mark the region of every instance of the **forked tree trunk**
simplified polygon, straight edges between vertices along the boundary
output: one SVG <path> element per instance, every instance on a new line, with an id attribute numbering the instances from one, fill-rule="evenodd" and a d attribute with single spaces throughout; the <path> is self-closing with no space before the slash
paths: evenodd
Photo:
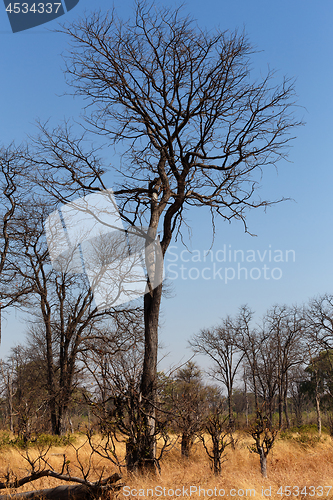
<path id="1" fill-rule="evenodd" d="M 220 437 L 217 433 L 215 436 L 212 436 L 213 450 L 213 471 L 215 476 L 219 476 L 221 473 L 221 456 L 222 454 L 220 448 Z"/>

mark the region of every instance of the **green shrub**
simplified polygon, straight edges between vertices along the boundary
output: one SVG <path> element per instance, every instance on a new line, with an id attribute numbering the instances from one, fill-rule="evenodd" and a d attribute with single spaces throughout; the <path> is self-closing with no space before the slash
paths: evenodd
<path id="1" fill-rule="evenodd" d="M 24 448 L 38 446 L 66 446 L 71 443 L 75 442 L 75 436 L 70 434 L 63 436 L 59 436 L 47 434 L 41 434 L 37 436 L 31 438 L 27 440 L 20 436 L 16 437 L 11 437 L 9 433 L 4 432 L 0 434 L 0 449 L 6 447 L 15 446 L 13 447 Z"/>

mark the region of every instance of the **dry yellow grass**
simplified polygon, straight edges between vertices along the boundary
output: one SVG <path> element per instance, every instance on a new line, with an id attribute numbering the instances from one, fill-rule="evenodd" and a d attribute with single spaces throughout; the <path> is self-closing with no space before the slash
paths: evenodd
<path id="1" fill-rule="evenodd" d="M 329 436 L 325 436 L 318 442 L 296 443 L 292 440 L 278 439 L 268 458 L 268 479 L 263 479 L 260 473 L 259 456 L 249 451 L 248 447 L 252 439 L 245 435 L 239 435 L 236 450 L 228 450 L 221 477 L 214 477 L 207 457 L 200 442 L 194 445 L 191 458 L 185 462 L 181 457 L 179 447 L 175 446 L 164 458 L 161 464 L 162 469 L 160 477 L 139 477 L 123 473 L 123 482 L 126 486 L 119 494 L 120 500 L 139 500 L 144 498 L 170 500 L 178 498 L 190 498 L 194 500 L 208 498 L 232 498 L 236 499 L 253 497 L 263 499 L 262 488 L 268 493 L 271 491 L 270 499 L 277 500 L 289 496 L 285 487 L 291 487 L 291 498 L 326 498 L 333 499 L 333 441 Z M 0 470 L 2 477 L 9 468 L 20 478 L 27 473 L 27 465 L 18 451 L 12 448 L 5 448 L 0 451 Z M 65 453 L 71 462 L 70 466 L 72 475 L 80 475 L 75 469 L 76 459 L 73 447 L 53 447 L 49 452 L 50 461 L 56 470 L 62 464 L 62 454 Z M 92 479 L 97 479 L 104 469 L 104 477 L 118 471 L 116 467 L 108 461 L 95 457 Z M 20 488 L 20 491 L 51 487 L 61 484 L 56 479 L 44 478 Z M 84 445 L 80 453 L 82 461 L 87 465 L 90 452 L 88 446 Z M 78 435 L 75 444 L 76 448 L 84 443 L 85 438 Z M 31 454 L 36 456 L 38 450 L 32 450 Z M 332 486 L 330 493 L 325 486 Z M 324 487 L 323 492 L 320 487 Z M 124 452 L 123 448 L 119 451 Z"/>

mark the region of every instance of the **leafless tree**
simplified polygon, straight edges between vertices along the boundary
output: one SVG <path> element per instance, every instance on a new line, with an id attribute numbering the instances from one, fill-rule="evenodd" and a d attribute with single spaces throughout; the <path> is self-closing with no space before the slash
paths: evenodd
<path id="1" fill-rule="evenodd" d="M 255 441 L 254 445 L 250 447 L 250 451 L 259 454 L 260 460 L 261 473 L 264 478 L 267 478 L 267 457 L 269 453 L 273 446 L 275 439 L 277 435 L 277 431 L 272 428 L 266 415 L 264 410 L 260 409 L 257 413 L 257 417 L 255 422 L 249 432 Z"/>
<path id="2" fill-rule="evenodd" d="M 252 389 L 254 394 L 255 406 L 255 412 L 259 411 L 260 407 L 260 403 L 259 398 L 260 394 L 259 377 L 259 361 L 258 356 L 263 339 L 260 335 L 260 331 L 257 325 L 253 325 L 254 312 L 246 305 L 240 307 L 239 312 L 234 321 L 236 336 L 236 345 L 241 349 L 244 354 L 244 360 L 248 367 L 247 374 L 249 374 Z"/>
<path id="3" fill-rule="evenodd" d="M 329 350 L 333 348 L 333 296 L 329 294 L 324 294 L 310 300 L 308 305 L 305 309 L 304 313 L 307 327 L 306 330 L 309 342 L 314 343 L 318 346 L 319 349 L 325 350 Z"/>
<path id="4" fill-rule="evenodd" d="M 20 205 L 29 195 L 27 187 L 24 165 L 22 158 L 22 150 L 12 144 L 7 147 L 0 147 L 0 253 L 0 343 L 1 341 L 1 314 L 2 310 L 15 304 L 31 291 L 29 286 L 24 282 L 17 279 L 17 275 L 9 257 L 12 244 L 15 240 L 16 236 L 11 229 L 17 210 Z"/>
<path id="5" fill-rule="evenodd" d="M 306 325 L 306 337 L 309 365 L 308 369 L 311 373 L 314 384 L 314 391 L 318 433 L 320 436 L 322 424 L 321 410 L 322 382 L 320 379 L 320 358 L 324 357 L 331 371 L 333 370 L 333 366 L 331 354 L 333 346 L 333 296 L 327 293 L 313 298 L 309 302 L 305 308 L 304 313 Z"/>
<path id="6" fill-rule="evenodd" d="M 90 344 L 82 356 L 82 361 L 95 389 L 90 388 L 86 397 L 91 407 L 92 412 L 99 422 L 99 427 L 104 437 L 99 444 L 93 447 L 94 451 L 104 457 L 109 459 L 120 468 L 126 466 L 128 471 L 135 471 L 140 460 L 142 451 L 140 447 L 142 443 L 141 435 L 145 433 L 145 419 L 144 406 L 140 392 L 140 383 L 142 372 L 144 345 L 142 322 L 131 324 L 133 331 L 128 330 L 127 335 L 120 336 L 116 333 L 113 337 L 100 337 L 99 341 Z M 155 458 L 155 466 L 160 469 L 159 463 L 164 453 L 172 444 L 168 434 L 167 425 L 175 414 L 161 408 L 166 405 L 160 400 L 155 415 L 155 431 L 160 446 Z M 115 444 L 119 442 L 125 443 L 126 451 L 126 457 L 120 455 Z M 158 389 L 158 393 L 163 392 L 164 380 Z"/>
<path id="7" fill-rule="evenodd" d="M 0 393 L 5 402 L 5 411 L 6 419 L 8 422 L 10 431 L 13 432 L 14 430 L 14 419 L 13 400 L 14 386 L 13 381 L 15 369 L 14 365 L 13 360 L 5 362 L 2 360 L 0 360 L 1 377 L 0 388 Z"/>
<path id="8" fill-rule="evenodd" d="M 227 446 L 234 445 L 234 440 L 230 432 L 230 426 L 228 422 L 229 416 L 225 414 L 223 398 L 217 393 L 216 397 L 211 399 L 207 416 L 204 423 L 203 433 L 200 436 L 203 445 L 208 456 L 212 463 L 212 468 L 215 476 L 219 476 L 222 471 L 222 465 L 226 458 L 225 451 Z M 207 433 L 211 439 L 212 445 L 209 447 L 204 433 Z"/>
<path id="9" fill-rule="evenodd" d="M 254 393 L 256 411 L 259 411 L 261 402 L 265 402 L 265 414 L 271 423 L 273 413 L 277 403 L 279 415 L 279 429 L 283 423 L 283 411 L 285 414 L 288 427 L 290 424 L 287 401 L 289 393 L 291 372 L 294 368 L 303 364 L 305 357 L 305 349 L 304 336 L 305 326 L 303 316 L 297 308 L 282 306 L 275 306 L 265 314 L 261 325 L 252 325 L 253 313 L 247 306 L 242 306 L 235 322 L 237 334 L 236 341 L 239 347 L 243 350 L 250 377 L 250 384 Z"/>
<path id="10" fill-rule="evenodd" d="M 264 319 L 268 345 L 265 351 L 263 358 L 273 352 L 273 356 L 275 359 L 275 377 L 278 394 L 279 428 L 283 426 L 283 409 L 286 417 L 287 428 L 290 426 L 287 399 L 290 386 L 290 377 L 292 369 L 303 364 L 306 356 L 306 351 L 304 343 L 305 324 L 302 315 L 298 309 L 285 306 L 274 306 L 271 310 L 267 312 Z"/>
<path id="11" fill-rule="evenodd" d="M 20 160 L 19 152 L 13 145 L 7 148 L 2 147 L 0 150 L 0 192 L 1 214 L 1 231 L 0 266 L 0 276 L 2 276 L 5 269 L 6 259 L 9 251 L 10 239 L 10 235 L 8 229 L 15 212 L 16 207 L 20 200 L 20 189 L 22 182 L 20 176 L 22 173 L 22 166 Z"/>
<path id="12" fill-rule="evenodd" d="M 48 419 L 44 417 L 47 412 L 47 390 L 45 382 L 46 378 L 46 365 L 43 358 L 35 349 L 32 352 L 27 346 L 19 345 L 12 348 L 6 362 L 0 361 L 2 379 L 5 389 L 4 393 L 7 409 L 10 430 L 18 435 L 22 440 L 27 441 L 31 436 L 31 432 L 45 431 L 49 430 L 48 425 L 43 425 Z"/>
<path id="13" fill-rule="evenodd" d="M 227 317 L 220 326 L 214 328 L 201 330 L 190 342 L 190 344 L 196 353 L 206 354 L 213 362 L 213 367 L 209 370 L 209 374 L 213 379 L 223 383 L 227 391 L 229 414 L 229 426 L 232 431 L 234 427 L 233 406 L 233 390 L 235 379 L 242 361 L 245 355 L 237 346 L 236 341 L 236 333 L 232 319 Z"/>
<path id="14" fill-rule="evenodd" d="M 74 274 L 70 268 L 71 254 L 67 259 L 63 259 L 63 267 L 56 269 L 51 265 L 43 223 L 52 209 L 52 200 L 44 198 L 37 193 L 31 200 L 21 205 L 17 211 L 11 231 L 15 231 L 16 238 L 10 253 L 11 264 L 15 270 L 17 280 L 21 277 L 22 282 L 30 286 L 29 302 L 21 305 L 31 317 L 30 341 L 39 347 L 45 358 L 47 373 L 48 404 L 50 409 L 52 431 L 57 434 L 65 433 L 68 409 L 76 384 L 78 369 L 78 356 L 81 349 L 87 349 L 87 343 L 98 339 L 104 327 L 104 337 L 108 328 L 112 330 L 114 323 L 122 324 L 123 331 L 119 328 L 120 336 L 132 320 L 134 321 L 141 307 L 135 305 L 130 309 L 113 308 L 100 312 L 93 301 L 93 293 L 84 274 Z"/>
<path id="15" fill-rule="evenodd" d="M 304 382 L 307 381 L 308 377 L 305 371 L 303 366 L 299 365 L 299 366 L 294 367 L 291 371 L 289 379 L 290 379 L 290 393 L 296 418 L 296 422 L 297 426 L 301 426 L 303 423 L 303 413 L 307 403 L 308 403 L 308 399 L 307 395 L 303 389 Z"/>
<path id="16" fill-rule="evenodd" d="M 192 361 L 188 361 L 185 365 L 177 371 L 168 391 L 169 395 L 165 400 L 169 409 L 173 415 L 173 430 L 181 435 L 181 453 L 183 458 L 189 458 L 191 449 L 198 434 L 201 432 L 207 412 L 207 401 L 209 397 L 209 388 L 204 385 L 202 378 L 202 373 L 197 364 Z"/>
<path id="17" fill-rule="evenodd" d="M 279 429 L 283 424 L 283 411 L 285 415 L 287 427 L 291 426 L 288 409 L 288 398 L 290 387 L 290 378 L 292 369 L 304 363 L 304 322 L 297 308 L 292 308 L 285 306 L 275 306 L 264 314 L 262 325 L 258 330 L 257 334 L 258 340 L 258 348 L 256 356 L 256 370 L 257 386 L 261 399 L 265 402 L 266 408 L 266 415 L 272 422 L 272 416 L 277 404 L 279 416 Z"/>
<path id="18" fill-rule="evenodd" d="M 164 257 L 173 236 L 180 232 L 187 207 L 207 207 L 213 218 L 217 215 L 226 220 L 241 219 L 246 227 L 246 209 L 268 206 L 271 202 L 254 197 L 262 169 L 286 156 L 289 142 L 299 121 L 293 118 L 294 86 L 292 80 L 284 79 L 279 86 L 273 71 L 255 81 L 251 81 L 250 56 L 253 50 L 245 34 L 200 30 L 194 21 L 181 15 L 180 9 L 155 8 L 139 0 L 135 7 L 134 17 L 125 23 L 112 14 L 96 13 L 64 29 L 73 45 L 67 57 L 67 77 L 75 93 L 84 97 L 91 112 L 86 117 L 90 127 L 114 144 L 124 145 L 121 167 L 113 169 L 121 176 L 115 194 L 121 216 L 130 226 L 140 223 L 149 227 L 146 238 L 149 244 L 159 233 L 161 249 Z M 44 131 L 30 159 L 31 164 L 38 165 L 40 173 L 44 169 L 43 187 L 64 200 L 75 194 L 105 189 L 104 167 L 94 151 L 83 153 L 81 139 L 72 139 L 67 127 Z M 162 285 L 153 287 L 148 279 L 148 292 L 144 298 L 145 332 L 145 356 L 140 389 L 146 408 L 147 420 L 145 442 L 148 447 L 143 454 L 154 462 L 154 411 L 156 398 L 158 330 Z M 160 267 L 156 272 L 160 278 L 163 272 Z"/>
<path id="19" fill-rule="evenodd" d="M 63 463 L 60 471 L 55 470 L 50 462 L 49 449 L 38 448 L 37 456 L 32 454 L 27 450 L 21 455 L 28 465 L 29 474 L 20 478 L 16 477 L 12 471 L 8 470 L 3 481 L 0 481 L 0 489 L 10 490 L 10 494 L 6 495 L 0 495 L 0 500 L 21 499 L 34 499 L 65 500 L 69 498 L 76 500 L 88 500 L 92 498 L 108 499 L 113 496 L 121 488 L 121 484 L 116 484 L 122 477 L 117 473 L 107 478 L 99 477 L 98 481 L 92 481 L 88 478 L 93 471 L 92 457 L 94 453 L 92 449 L 87 466 L 84 465 L 80 457 L 80 448 L 75 449 L 77 462 L 76 469 L 79 470 L 81 477 L 72 474 L 66 454 L 63 455 Z M 37 480 L 44 477 L 48 477 L 76 484 L 69 486 L 60 486 L 53 488 L 20 493 L 17 492 L 13 493 L 12 490 Z"/>

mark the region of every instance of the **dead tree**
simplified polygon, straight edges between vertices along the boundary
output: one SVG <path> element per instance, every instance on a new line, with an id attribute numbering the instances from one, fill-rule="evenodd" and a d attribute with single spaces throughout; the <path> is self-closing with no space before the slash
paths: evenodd
<path id="1" fill-rule="evenodd" d="M 288 410 L 288 395 L 290 387 L 291 373 L 292 369 L 304 363 L 306 352 L 304 344 L 304 338 L 305 326 L 303 317 L 299 310 L 285 306 L 275 306 L 264 315 L 264 340 L 260 349 L 261 359 L 261 365 L 265 365 L 265 358 L 271 358 L 272 362 L 271 365 L 276 373 L 268 373 L 266 385 L 269 386 L 275 383 L 278 399 L 279 429 L 281 429 L 283 424 L 283 411 L 285 414 L 286 422 L 288 429 L 290 426 L 290 422 Z M 270 408 L 270 417 L 272 412 L 272 405 L 271 400 L 274 393 L 274 388 L 267 403 Z"/>
<path id="2" fill-rule="evenodd" d="M 87 344 L 88 349 L 82 357 L 83 362 L 89 375 L 87 381 L 91 380 L 95 391 L 89 390 L 90 396 L 85 396 L 91 410 L 98 422 L 103 438 L 98 442 L 92 440 L 92 436 L 88 432 L 88 438 L 95 453 L 112 462 L 120 468 L 125 467 L 131 472 L 135 471 L 141 459 L 142 436 L 145 432 L 145 425 L 144 402 L 140 393 L 140 381 L 142 370 L 143 347 L 142 328 L 141 322 L 132 323 L 123 335 L 115 334 L 113 339 L 108 336 L 101 336 L 98 342 L 94 341 Z M 164 402 L 159 402 L 156 409 L 155 418 L 155 432 L 160 446 L 151 469 L 160 469 L 159 463 L 164 453 L 172 444 L 167 431 L 167 425 L 171 418 L 168 414 L 160 409 Z M 125 457 L 117 451 L 117 445 L 120 442 L 125 444 L 126 453 Z"/>
<path id="3" fill-rule="evenodd" d="M 144 2 L 138 1 L 133 19 L 124 22 L 109 14 L 96 13 L 64 29 L 73 44 L 67 60 L 67 76 L 76 94 L 84 96 L 93 112 L 87 118 L 90 128 L 107 137 L 111 144 L 126 143 L 119 174 L 123 177 L 114 191 L 121 218 L 130 226 L 149 226 L 145 238 L 149 242 L 159 238 L 163 258 L 176 232 L 181 230 L 186 208 L 205 207 L 214 215 L 230 221 L 235 218 L 243 221 L 246 230 L 246 213 L 249 208 L 267 207 L 272 202 L 254 198 L 259 175 L 264 168 L 285 157 L 294 128 L 300 123 L 292 115 L 294 100 L 293 81 L 286 79 L 276 86 L 273 72 L 253 82 L 250 77 L 250 55 L 254 51 L 244 34 L 199 30 L 193 20 L 181 16 L 180 10 L 163 7 L 154 9 Z M 84 193 L 105 190 L 104 168 L 95 151 L 84 152 L 82 140 L 72 138 L 69 128 L 65 126 L 50 130 L 44 129 L 28 159 L 43 175 L 42 187 L 64 201 Z M 140 390 L 145 405 L 146 435 L 142 437 L 142 467 L 155 460 L 155 441 L 154 418 L 156 403 L 158 332 L 162 285 L 155 286 L 148 280 L 148 292 L 144 296 L 145 350 Z M 155 274 L 162 276 L 162 264 Z M 146 267 L 151 265 L 147 256 Z"/>
<path id="4" fill-rule="evenodd" d="M 260 393 L 259 386 L 259 381 L 258 377 L 259 373 L 259 364 L 258 355 L 262 342 L 265 338 L 260 338 L 258 327 L 252 323 L 254 312 L 246 305 L 241 307 L 237 316 L 234 321 L 234 326 L 236 334 L 235 339 L 236 344 L 243 353 L 245 362 L 248 367 L 249 378 L 252 388 L 254 394 L 255 410 L 258 411 L 260 407 L 259 398 Z"/>
<path id="5" fill-rule="evenodd" d="M 46 368 L 45 378 L 48 395 L 47 401 L 49 409 L 52 432 L 59 435 L 65 433 L 71 399 L 78 382 L 78 358 L 81 350 L 86 350 L 88 341 L 92 343 L 101 335 L 101 331 L 113 330 L 114 323 L 127 325 L 132 321 L 136 324 L 136 316 L 142 317 L 142 308 L 135 304 L 131 309 L 111 308 L 100 311 L 94 302 L 91 288 L 84 274 L 78 275 L 72 272 L 73 254 L 65 255 L 58 267 L 52 266 L 45 234 L 44 222 L 53 208 L 54 197 L 45 195 L 36 194 L 33 199 L 21 204 L 16 211 L 11 230 L 16 236 L 10 251 L 11 266 L 15 268 L 15 276 L 17 281 L 30 287 L 29 302 L 21 306 L 35 319 L 29 332 L 31 345 L 42 352 Z M 36 187 L 33 180 L 29 180 L 31 188 Z"/>
<path id="6" fill-rule="evenodd" d="M 19 194 L 21 166 L 19 160 L 19 152 L 14 147 L 0 148 L 0 187 L 1 217 L 0 254 L 0 276 L 5 282 L 12 281 L 10 276 L 6 276 L 5 280 L 3 275 L 7 261 L 7 256 L 9 252 L 10 242 L 11 242 L 10 237 L 9 228 L 17 206 L 20 196 Z"/>
<path id="7" fill-rule="evenodd" d="M 229 416 L 225 416 L 222 405 L 221 403 L 211 410 L 211 411 L 205 422 L 204 430 L 208 433 L 212 442 L 211 450 L 207 445 L 204 434 L 199 435 L 207 454 L 212 463 L 212 468 L 215 476 L 221 475 L 222 470 L 222 464 L 226 459 L 225 452 L 226 447 L 235 443 L 230 433 Z"/>
<path id="8" fill-rule="evenodd" d="M 9 307 L 23 301 L 27 294 L 31 293 L 31 287 L 24 281 L 17 279 L 16 267 L 10 258 L 11 248 L 18 236 L 14 233 L 12 229 L 15 224 L 14 219 L 21 204 L 30 195 L 26 180 L 26 173 L 22 159 L 22 148 L 16 148 L 13 144 L 7 147 L 0 147 L 0 344 L 1 342 L 1 327 L 2 311 Z"/>
<path id="9" fill-rule="evenodd" d="M 196 363 L 189 361 L 183 367 L 178 369 L 174 376 L 168 378 L 163 391 L 162 401 L 165 409 L 171 417 L 169 425 L 173 432 L 180 436 L 181 446 L 181 454 L 184 459 L 188 459 L 193 445 L 198 436 L 202 430 L 207 412 L 208 404 L 211 394 L 214 389 L 204 385 L 201 371 Z"/>
<path id="10" fill-rule="evenodd" d="M 78 485 L 65 486 L 20 493 L 17 492 L 6 495 L 0 495 L 0 500 L 42 499 L 57 500 L 90 500 L 98 498 L 103 499 L 109 499 L 112 494 L 119 490 L 122 486 L 121 484 L 115 485 L 121 478 L 121 474 L 116 473 L 109 477 L 104 479 L 102 477 L 97 481 L 93 482 L 88 479 L 91 471 L 91 457 L 94 452 L 92 449 L 88 467 L 84 467 L 79 455 L 80 448 L 76 450 L 76 456 L 78 463 L 76 467 L 80 470 L 82 477 L 73 476 L 70 472 L 69 462 L 64 454 L 61 471 L 57 472 L 49 463 L 48 454 L 50 447 L 45 450 L 39 449 L 39 453 L 36 458 L 32 458 L 27 450 L 22 456 L 28 464 L 30 469 L 30 474 L 19 479 L 12 472 L 8 471 L 5 476 L 4 481 L 0 481 L 0 489 L 15 490 L 27 484 L 44 477 L 48 477 L 67 482 L 75 483 Z"/>
<path id="11" fill-rule="evenodd" d="M 114 475 L 102 481 L 91 483 L 84 482 L 79 485 L 64 486 L 27 492 L 17 493 L 6 495 L 0 495 L 0 500 L 23 500 L 27 499 L 36 500 L 92 500 L 97 499 L 104 500 L 109 500 L 112 493 L 119 491 L 123 485 L 116 485 L 114 484 L 122 478 L 119 474 L 114 474 Z M 27 477 L 22 479 L 28 480 L 25 484 L 41 477 L 52 477 L 63 481 L 80 482 L 75 480 L 79 478 L 73 478 L 65 476 L 50 474 L 46 474 L 35 478 Z M 19 486 L 9 485 L 3 483 L 5 488 L 16 488 Z M 0 489 L 3 487 L 0 483 Z"/>
<path id="12" fill-rule="evenodd" d="M 198 353 L 205 354 L 213 361 L 213 367 L 209 370 L 209 374 L 213 379 L 223 383 L 227 391 L 228 407 L 229 414 L 228 423 L 231 431 L 234 431 L 233 396 L 234 381 L 239 369 L 245 354 L 236 346 L 236 334 L 234 326 L 230 318 L 226 318 L 221 325 L 214 328 L 206 329 L 201 330 L 198 334 L 194 336 L 190 343 L 194 352 Z"/>
<path id="13" fill-rule="evenodd" d="M 267 457 L 269 453 L 273 446 L 275 439 L 277 435 L 277 431 L 272 429 L 268 418 L 262 411 L 258 411 L 256 421 L 252 428 L 249 432 L 255 441 L 254 445 L 249 447 L 250 451 L 258 454 L 260 458 L 260 463 L 261 473 L 264 478 L 267 478 Z"/>
<path id="14" fill-rule="evenodd" d="M 9 422 L 9 428 L 12 433 L 14 431 L 13 410 L 13 394 L 14 390 L 13 387 L 13 383 L 14 367 L 13 362 L 7 362 L 6 364 L 0 359 L 0 364 L 2 379 L 2 383 L 0 384 L 1 390 L 0 395 L 5 398 L 6 406 L 6 418 Z"/>

